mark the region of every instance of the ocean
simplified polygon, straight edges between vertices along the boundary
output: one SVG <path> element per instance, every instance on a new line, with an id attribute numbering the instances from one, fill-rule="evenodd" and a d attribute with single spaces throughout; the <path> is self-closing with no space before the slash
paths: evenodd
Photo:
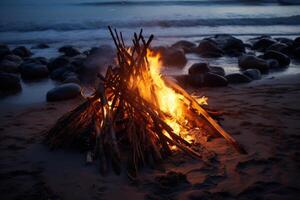
<path id="1" fill-rule="evenodd" d="M 112 1 L 101 0 L 0 0 L 0 42 L 12 45 L 32 45 L 40 43 L 47 43 L 53 46 L 58 46 L 62 44 L 72 44 L 82 46 L 90 46 L 111 41 L 107 28 L 109 24 L 123 31 L 127 39 L 130 39 L 133 32 L 143 28 L 146 34 L 153 33 L 156 37 L 156 43 L 168 43 L 183 38 L 196 41 L 198 39 L 205 36 L 220 33 L 228 33 L 245 38 L 258 35 L 269 34 L 276 36 L 284 36 L 293 37 L 300 34 L 300 0 L 279 1 L 273 0 L 252 1 L 240 0 L 187 0 L 183 1 L 171 0 L 155 1 L 146 0 L 122 1 L 114 0 Z"/>

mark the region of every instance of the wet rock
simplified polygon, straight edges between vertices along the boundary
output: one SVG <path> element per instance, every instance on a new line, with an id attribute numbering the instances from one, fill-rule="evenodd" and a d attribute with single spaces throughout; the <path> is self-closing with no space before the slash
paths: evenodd
<path id="1" fill-rule="evenodd" d="M 79 80 L 78 76 L 72 75 L 74 76 L 68 76 L 64 79 L 63 83 L 75 83 L 80 84 L 80 80 Z"/>
<path id="2" fill-rule="evenodd" d="M 176 82 L 180 85 L 184 87 L 189 86 L 189 75 L 183 74 L 185 75 L 177 75 L 173 76 L 173 79 L 175 79 L 175 83 Z"/>
<path id="3" fill-rule="evenodd" d="M 84 68 L 84 63 L 86 60 L 87 56 L 84 54 L 79 54 L 79 55 L 72 57 L 70 62 L 72 66 L 73 67 L 75 72 L 79 72 L 83 70 Z"/>
<path id="4" fill-rule="evenodd" d="M 51 71 L 52 71 L 56 69 L 70 66 L 70 62 L 69 58 L 68 58 L 64 56 L 60 56 L 54 59 L 51 59 L 47 66 L 50 72 Z"/>
<path id="5" fill-rule="evenodd" d="M 225 71 L 222 67 L 216 66 L 211 66 L 209 67 L 210 71 L 211 72 L 218 75 L 223 76 L 225 76 Z"/>
<path id="6" fill-rule="evenodd" d="M 268 63 L 270 69 L 276 69 L 280 68 L 280 65 L 278 61 L 274 59 L 267 59 L 267 63 Z"/>
<path id="7" fill-rule="evenodd" d="M 243 70 L 243 74 L 252 79 L 253 80 L 257 80 L 261 79 L 261 74 L 259 70 L 255 69 L 248 69 L 244 71 Z"/>
<path id="8" fill-rule="evenodd" d="M 158 176 L 155 178 L 158 183 L 162 186 L 167 187 L 176 187 L 182 184 L 187 184 L 189 183 L 186 177 L 186 175 L 179 172 L 169 171 L 166 175 Z"/>
<path id="9" fill-rule="evenodd" d="M 211 39 L 216 42 L 217 46 L 225 52 L 225 54 L 232 56 L 238 56 L 245 52 L 245 46 L 242 40 L 236 38 L 231 35 L 227 34 L 217 34 Z"/>
<path id="10" fill-rule="evenodd" d="M 32 49 L 44 49 L 49 48 L 49 45 L 45 43 L 39 43 L 41 44 L 37 44 L 37 45 L 32 47 Z"/>
<path id="11" fill-rule="evenodd" d="M 300 46 L 300 37 L 298 37 L 294 39 L 293 45 L 294 49 L 299 48 Z"/>
<path id="12" fill-rule="evenodd" d="M 0 44 L 0 59 L 1 59 L 5 56 L 11 54 L 11 52 L 8 46 L 4 44 Z"/>
<path id="13" fill-rule="evenodd" d="M 203 80 L 203 86 L 212 87 L 216 87 L 227 86 L 228 84 L 228 82 L 226 78 L 222 76 L 212 73 L 209 72 L 205 74 Z"/>
<path id="14" fill-rule="evenodd" d="M 22 89 L 19 77 L 17 75 L 9 73 L 0 72 L 0 90 L 6 92 L 13 92 L 18 91 Z"/>
<path id="15" fill-rule="evenodd" d="M 14 54 L 19 56 L 23 58 L 29 57 L 33 55 L 33 53 L 28 49 L 24 46 L 21 46 L 16 48 L 11 52 Z"/>
<path id="16" fill-rule="evenodd" d="M 79 96 L 81 92 L 81 88 L 78 84 L 72 83 L 66 83 L 54 88 L 49 91 L 48 90 L 47 97 L 47 101 L 58 101 L 75 98 L 75 97 Z"/>
<path id="17" fill-rule="evenodd" d="M 10 55 L 6 55 L 3 59 L 8 60 L 14 62 L 19 65 L 23 62 L 23 59 L 19 56 L 12 54 L 8 54 Z"/>
<path id="18" fill-rule="evenodd" d="M 253 55 L 245 54 L 243 56 L 239 57 L 238 64 L 240 68 L 244 70 L 249 69 L 256 69 L 260 70 L 261 73 L 267 73 L 269 69 L 268 63 L 264 60 Z"/>
<path id="19" fill-rule="evenodd" d="M 234 84 L 243 83 L 247 83 L 251 82 L 251 79 L 247 76 L 244 75 L 240 73 L 232 73 L 234 74 L 230 74 L 225 76 L 229 83 Z"/>
<path id="20" fill-rule="evenodd" d="M 183 49 L 183 50 L 185 53 L 189 53 L 193 52 L 193 49 L 196 48 L 197 45 L 195 43 L 188 41 L 184 40 L 180 40 L 182 41 L 179 41 L 175 43 L 170 47 L 174 48 L 178 48 Z"/>
<path id="21" fill-rule="evenodd" d="M 277 51 L 269 50 L 271 51 L 267 51 L 264 55 L 264 58 L 267 59 L 275 59 L 279 62 L 280 66 L 288 66 L 290 63 L 290 58 L 286 55 Z"/>
<path id="22" fill-rule="evenodd" d="M 166 66 L 173 67 L 171 66 L 178 67 L 184 67 L 187 62 L 187 60 L 183 50 L 182 49 L 170 48 L 161 48 L 157 51 L 161 53 L 162 59 L 163 64 Z"/>
<path id="23" fill-rule="evenodd" d="M 295 49 L 293 53 L 294 53 L 295 58 L 300 59 L 300 47 L 299 47 Z"/>
<path id="24" fill-rule="evenodd" d="M 188 77 L 188 81 L 189 85 L 193 86 L 194 87 L 202 87 L 204 82 L 204 74 L 196 74 L 192 75 L 189 75 Z"/>
<path id="25" fill-rule="evenodd" d="M 5 59 L 6 60 L 2 60 L 0 63 L 0 71 L 10 73 L 18 73 L 19 71 L 19 63 L 17 63 L 13 61 Z"/>
<path id="26" fill-rule="evenodd" d="M 214 41 L 206 39 L 202 40 L 197 48 L 195 48 L 195 52 L 199 54 L 203 57 L 220 57 L 224 55 L 224 53 L 222 49 L 220 49 Z"/>
<path id="27" fill-rule="evenodd" d="M 81 54 L 81 52 L 76 48 L 70 45 L 66 45 L 64 46 L 60 48 L 59 47 L 59 52 L 64 53 L 65 56 L 71 57 Z"/>
<path id="28" fill-rule="evenodd" d="M 39 63 L 31 62 L 25 62 L 20 65 L 20 72 L 23 79 L 31 80 L 32 79 L 38 79 L 47 77 L 49 73 L 47 66 Z"/>
<path id="29" fill-rule="evenodd" d="M 24 61 L 26 63 L 34 63 L 38 64 L 47 65 L 48 63 L 48 59 L 44 57 L 33 57 L 29 58 L 25 58 Z"/>
<path id="30" fill-rule="evenodd" d="M 266 49 L 266 51 L 268 51 L 272 50 L 284 53 L 288 53 L 289 51 L 289 46 L 283 43 L 275 43 L 273 44 Z"/>
<path id="31" fill-rule="evenodd" d="M 263 37 L 259 39 L 258 39 L 253 42 L 253 49 L 256 50 L 260 51 L 264 51 L 269 47 L 275 43 L 277 42 L 277 41 L 269 37 Z"/>
<path id="32" fill-rule="evenodd" d="M 199 74 L 204 74 L 210 71 L 210 69 L 208 63 L 195 63 L 189 68 L 188 73 L 188 74 L 192 75 Z"/>
<path id="33" fill-rule="evenodd" d="M 66 67 L 63 67 L 56 69 L 51 72 L 50 77 L 50 78 L 54 80 L 63 81 L 65 79 L 65 75 L 63 74 L 70 72 L 71 70 L 70 68 Z"/>
<path id="34" fill-rule="evenodd" d="M 294 42 L 292 39 L 280 37 L 278 38 L 276 38 L 274 39 L 280 43 L 286 44 L 288 46 L 293 46 L 293 42 Z"/>

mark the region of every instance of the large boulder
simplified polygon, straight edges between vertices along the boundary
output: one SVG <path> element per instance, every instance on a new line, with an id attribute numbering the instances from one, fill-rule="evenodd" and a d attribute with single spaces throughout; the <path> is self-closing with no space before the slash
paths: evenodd
<path id="1" fill-rule="evenodd" d="M 18 91 L 22 89 L 19 77 L 17 75 L 9 73 L 0 72 L 0 90 L 6 92 L 13 92 Z"/>
<path id="2" fill-rule="evenodd" d="M 18 73 L 19 71 L 19 63 L 14 62 L 10 60 L 5 59 L 1 61 L 0 64 L 0 71 L 10 73 Z"/>
<path id="3" fill-rule="evenodd" d="M 63 74 L 70 72 L 71 70 L 70 68 L 66 67 L 61 67 L 63 68 L 59 68 L 54 70 L 50 73 L 50 78 L 54 80 L 63 81 L 65 77 L 65 75 Z"/>
<path id="4" fill-rule="evenodd" d="M 87 58 L 88 57 L 84 54 L 80 54 L 71 58 L 70 63 L 72 66 L 75 72 L 79 72 L 83 71 L 85 66 L 84 64 Z"/>
<path id="5" fill-rule="evenodd" d="M 243 70 L 243 74 L 252 79 L 253 80 L 257 80 L 261 79 L 261 74 L 259 70 L 255 69 L 248 69 L 244 71 Z"/>
<path id="6" fill-rule="evenodd" d="M 50 60 L 47 66 L 50 72 L 51 71 L 52 71 L 56 69 L 70 66 L 70 59 L 68 57 L 64 56 L 60 56 L 56 58 Z"/>
<path id="7" fill-rule="evenodd" d="M 272 45 L 277 42 L 277 41 L 269 37 L 262 37 L 254 39 L 253 45 L 253 49 L 258 51 L 262 51 L 262 52 L 266 50 L 266 49 Z"/>
<path id="8" fill-rule="evenodd" d="M 293 46 L 294 41 L 292 39 L 281 37 L 276 38 L 274 39 L 280 43 L 285 44 L 288 46 Z"/>
<path id="9" fill-rule="evenodd" d="M 23 58 L 29 57 L 33 55 L 33 53 L 28 49 L 24 46 L 18 46 L 20 47 L 16 47 L 12 52 L 14 54 L 19 56 Z"/>
<path id="10" fill-rule="evenodd" d="M 210 71 L 210 69 L 208 63 L 194 63 L 188 70 L 188 74 L 192 75 L 199 74 L 204 74 Z"/>
<path id="11" fill-rule="evenodd" d="M 164 66 L 173 67 L 183 67 L 186 65 L 187 61 L 184 51 L 181 49 L 169 47 L 170 48 L 161 47 L 155 50 L 158 51 L 160 53 L 162 60 Z"/>
<path id="12" fill-rule="evenodd" d="M 220 57 L 224 55 L 224 54 L 223 50 L 218 47 L 216 43 L 216 42 L 213 41 L 208 39 L 205 39 L 201 40 L 198 46 L 194 51 L 199 54 L 203 57 L 209 57 L 207 58 L 214 57 Z"/>
<path id="13" fill-rule="evenodd" d="M 243 70 L 250 69 L 256 69 L 260 70 L 261 73 L 267 73 L 269 69 L 268 63 L 263 59 L 257 57 L 253 55 L 245 54 L 244 55 L 239 57 L 238 63 L 239 67 Z"/>
<path id="14" fill-rule="evenodd" d="M 211 39 L 216 42 L 217 46 L 225 52 L 225 54 L 232 56 L 238 56 L 245 52 L 245 46 L 242 40 L 236 38 L 231 35 L 227 34 L 218 34 L 211 38 Z"/>
<path id="15" fill-rule="evenodd" d="M 280 66 L 288 66 L 290 63 L 290 58 L 286 55 L 280 52 L 271 50 L 266 52 L 265 53 L 263 56 L 265 59 L 275 59 L 279 62 Z"/>
<path id="16" fill-rule="evenodd" d="M 61 46 L 63 47 L 59 48 L 59 52 L 60 52 L 65 54 L 65 56 L 71 57 L 81 54 L 80 50 L 70 45 L 64 45 L 66 46 Z"/>
<path id="17" fill-rule="evenodd" d="M 203 80 L 203 86 L 212 87 L 216 87 L 227 86 L 228 82 L 226 78 L 222 76 L 212 73 L 209 72 L 205 74 Z"/>
<path id="18" fill-rule="evenodd" d="M 218 75 L 223 76 L 225 76 L 225 71 L 222 67 L 216 66 L 209 66 L 210 72 L 211 72 Z"/>
<path id="19" fill-rule="evenodd" d="M 74 83 L 66 83 L 54 88 L 47 92 L 47 97 L 46 95 L 47 101 L 58 101 L 75 98 L 75 97 L 79 96 L 81 92 L 81 88 L 78 84 Z"/>
<path id="20" fill-rule="evenodd" d="M 266 60 L 269 66 L 269 69 L 277 69 L 281 68 L 281 67 L 279 63 L 276 59 L 268 59 Z"/>
<path id="21" fill-rule="evenodd" d="M 4 44 L 0 44 L 0 59 L 1 59 L 5 56 L 11 54 L 11 52 L 8 46 Z"/>
<path id="22" fill-rule="evenodd" d="M 183 40 L 181 40 L 175 43 L 170 47 L 174 48 L 178 48 L 182 49 L 185 53 L 189 53 L 193 52 L 193 49 L 196 48 L 197 45 L 194 43 L 189 41 Z"/>
<path id="23" fill-rule="evenodd" d="M 234 84 L 243 83 L 247 83 L 251 82 L 252 79 L 247 76 L 244 75 L 240 73 L 233 73 L 225 76 L 229 83 Z"/>
<path id="24" fill-rule="evenodd" d="M 296 37 L 294 40 L 293 45 L 294 49 L 299 48 L 300 46 L 300 37 Z"/>
<path id="25" fill-rule="evenodd" d="M 293 53 L 296 59 L 300 59 L 300 47 L 297 48 L 293 50 L 295 51 Z"/>
<path id="26" fill-rule="evenodd" d="M 47 77 L 49 73 L 47 66 L 39 63 L 31 62 L 25 62 L 20 65 L 20 70 L 22 78 L 25 79 L 30 80 L 35 79 L 39 79 Z"/>

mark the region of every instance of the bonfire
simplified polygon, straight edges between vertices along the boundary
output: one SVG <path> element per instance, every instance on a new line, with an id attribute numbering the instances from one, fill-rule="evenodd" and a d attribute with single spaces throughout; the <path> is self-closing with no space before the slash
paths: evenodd
<path id="1" fill-rule="evenodd" d="M 201 152 L 197 151 L 195 146 L 200 145 L 197 141 L 205 134 L 219 134 L 240 153 L 246 153 L 244 149 L 212 118 L 210 113 L 203 108 L 202 104 L 206 104 L 205 98 L 195 99 L 173 81 L 160 74 L 161 63 L 160 54 L 151 50 L 150 44 L 153 39 L 153 34 L 147 40 L 143 37 L 142 29 L 139 34 L 134 34 L 132 47 L 125 46 L 122 34 L 108 27 L 117 50 L 116 66 L 108 66 L 105 76 L 98 74 L 98 82 L 94 93 L 75 109 L 61 117 L 53 127 L 47 132 L 46 141 L 52 148 L 67 147 L 75 147 L 86 151 L 87 162 L 99 161 L 100 170 L 104 175 L 111 167 L 117 174 L 121 173 L 122 163 L 127 163 L 127 169 L 129 176 L 134 176 L 141 167 L 147 164 L 152 165 L 171 155 L 175 151 L 182 151 L 195 158 L 202 159 Z"/>

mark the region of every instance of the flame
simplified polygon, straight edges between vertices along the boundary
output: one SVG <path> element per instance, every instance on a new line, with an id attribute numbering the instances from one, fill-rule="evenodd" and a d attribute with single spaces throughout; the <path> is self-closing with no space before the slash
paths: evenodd
<path id="1" fill-rule="evenodd" d="M 144 99 L 158 107 L 167 117 L 163 120 L 172 128 L 174 133 L 180 136 L 186 140 L 186 141 L 191 142 L 194 140 L 194 136 L 190 134 L 186 127 L 188 123 L 183 105 L 184 101 L 184 97 L 176 92 L 171 88 L 166 85 L 162 77 L 161 70 L 162 65 L 161 60 L 160 54 L 152 52 L 151 50 L 147 50 L 147 58 L 148 64 L 147 68 L 142 70 L 142 76 L 138 77 L 131 75 L 129 83 L 130 87 L 137 90 Z M 207 104 L 207 97 L 198 98 L 198 102 L 201 104 Z M 164 134 L 169 137 L 171 137 L 165 132 Z M 176 148 L 170 147 L 174 150 Z"/>

